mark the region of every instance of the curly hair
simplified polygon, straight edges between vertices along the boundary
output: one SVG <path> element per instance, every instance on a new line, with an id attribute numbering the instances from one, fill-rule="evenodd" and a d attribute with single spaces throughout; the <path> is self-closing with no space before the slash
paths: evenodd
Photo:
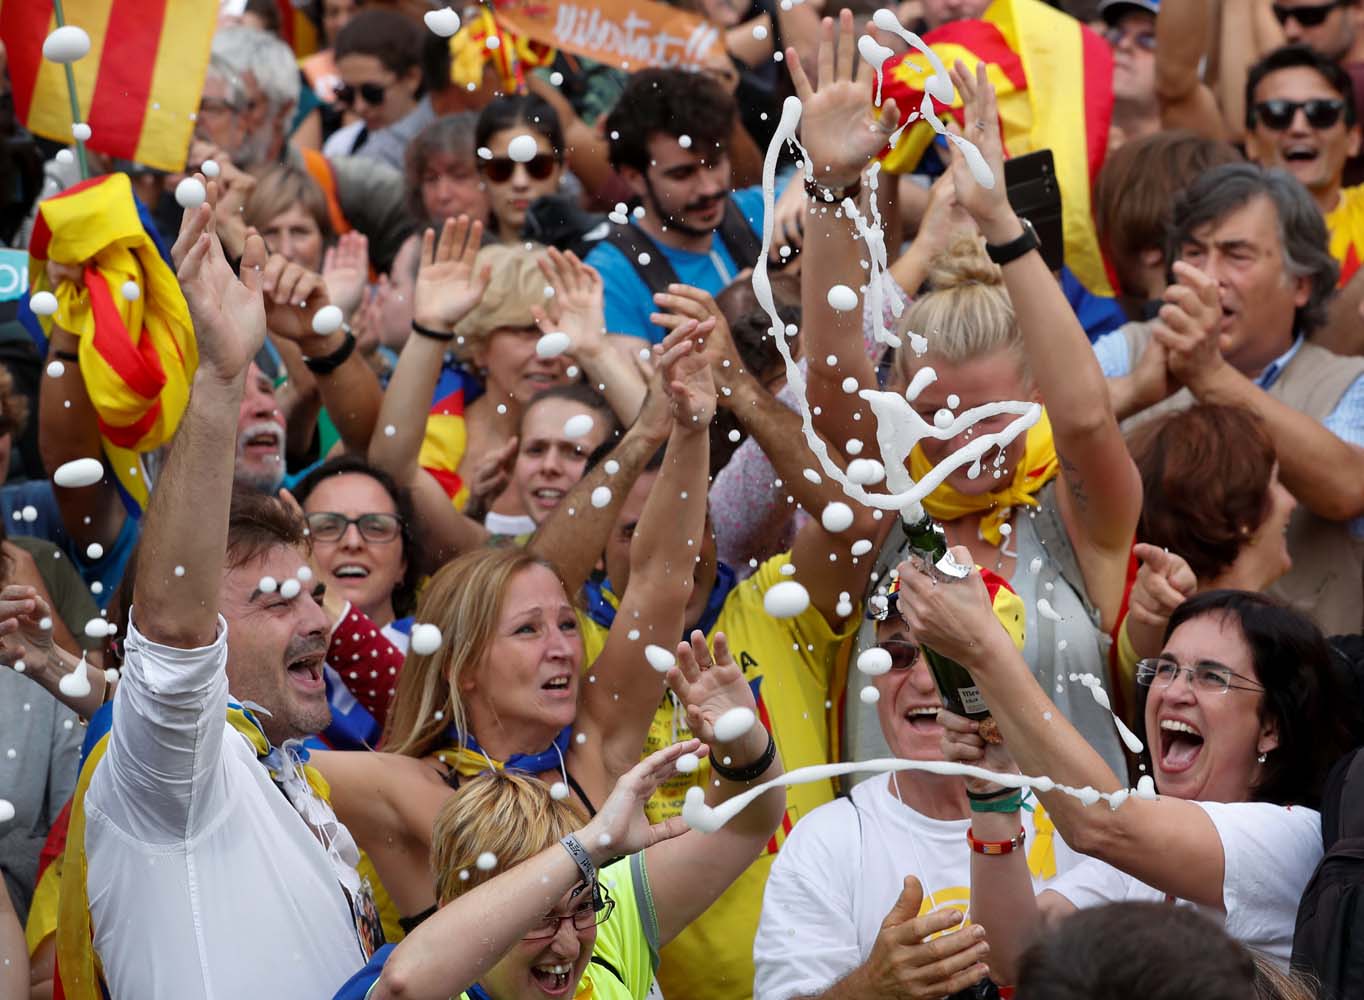
<path id="1" fill-rule="evenodd" d="M 731 95 L 709 75 L 676 68 L 650 68 L 632 74 L 615 106 L 607 116 L 605 127 L 610 142 L 609 159 L 614 168 L 630 167 L 644 174 L 650 165 L 648 139 L 657 134 L 691 137 L 691 151 L 703 156 L 715 156 L 726 152 L 738 109 Z"/>

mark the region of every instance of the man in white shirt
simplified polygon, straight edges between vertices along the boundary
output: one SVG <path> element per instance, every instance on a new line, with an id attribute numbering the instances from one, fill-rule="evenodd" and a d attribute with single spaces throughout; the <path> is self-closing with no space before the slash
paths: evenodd
<path id="1" fill-rule="evenodd" d="M 912 987 L 927 995 L 948 996 L 980 982 L 988 956 L 969 921 L 957 933 L 943 934 L 969 912 L 971 855 L 966 836 L 971 823 L 965 784 L 959 777 L 903 770 L 890 775 L 875 775 L 855 787 L 850 795 L 816 808 L 794 828 L 768 876 L 754 949 L 755 969 L 754 1000 L 860 1000 L 906 996 Z M 876 706 L 884 737 L 894 756 L 904 760 L 942 761 L 941 728 L 935 719 L 942 702 L 927 665 L 891 598 L 875 594 L 869 602 L 869 617 L 878 618 L 877 640 L 889 655 L 890 669 L 871 680 L 879 694 Z M 1035 889 L 1075 864 L 1076 859 L 1039 808 L 1022 814 Z"/>
<path id="2" fill-rule="evenodd" d="M 175 253 L 200 352 L 190 402 L 145 517 L 123 676 L 114 705 L 112 732 L 84 799 L 88 898 L 95 949 L 114 1000 L 328 996 L 366 960 L 371 938 L 367 889 L 355 871 L 356 845 L 329 807 L 311 788 L 295 741 L 322 728 L 330 718 L 322 674 L 329 623 L 314 598 L 302 525 L 271 497 L 240 498 L 229 522 L 238 412 L 252 360 L 264 339 L 268 291 L 272 322 L 307 322 L 314 308 L 291 307 L 258 237 L 249 239 L 237 280 L 210 225 L 211 205 L 186 212 Z M 251 709 L 260 731 L 239 711 L 229 720 L 229 686 L 233 703 Z"/>

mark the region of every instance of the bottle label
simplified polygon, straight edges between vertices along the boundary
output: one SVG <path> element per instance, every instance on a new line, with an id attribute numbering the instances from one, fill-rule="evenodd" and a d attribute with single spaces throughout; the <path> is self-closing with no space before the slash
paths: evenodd
<path id="1" fill-rule="evenodd" d="M 988 708 L 984 699 L 980 693 L 979 688 L 975 686 L 958 688 L 957 693 L 964 709 L 971 714 L 988 712 Z"/>

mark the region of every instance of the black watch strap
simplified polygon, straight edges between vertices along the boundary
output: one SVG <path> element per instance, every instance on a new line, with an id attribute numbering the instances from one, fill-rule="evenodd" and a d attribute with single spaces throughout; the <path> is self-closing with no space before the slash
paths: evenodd
<path id="1" fill-rule="evenodd" d="M 317 358 L 305 357 L 303 362 L 309 370 L 317 375 L 327 375 L 332 373 L 350 357 L 356 347 L 356 338 L 350 330 L 345 329 L 345 338 L 341 346 L 331 354 Z"/>
<path id="2" fill-rule="evenodd" d="M 985 244 L 985 250 L 991 261 L 1000 266 L 1006 265 L 1030 252 L 1041 248 L 1041 242 L 1034 228 L 1028 219 L 1019 217 L 1023 232 L 1020 236 L 1005 244 L 999 245 Z"/>

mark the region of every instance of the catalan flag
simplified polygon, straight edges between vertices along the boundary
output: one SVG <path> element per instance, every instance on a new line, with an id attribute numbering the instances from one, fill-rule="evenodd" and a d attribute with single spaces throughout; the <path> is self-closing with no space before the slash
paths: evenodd
<path id="1" fill-rule="evenodd" d="M 91 128 L 90 150 L 172 172 L 183 170 L 204 80 L 218 9 L 217 0 L 64 0 L 65 23 L 84 28 L 91 40 L 90 52 L 72 65 L 82 118 Z M 72 121 L 64 67 L 42 58 L 42 42 L 56 27 L 52 0 L 0 0 L 0 38 L 6 43 L 16 114 L 31 132 L 62 142 L 72 142 Z"/>
<path id="2" fill-rule="evenodd" d="M 1330 252 L 1340 265 L 1340 275 L 1338 287 L 1345 287 L 1364 261 L 1364 185 L 1343 188 L 1338 204 L 1326 217 Z"/>
<path id="3" fill-rule="evenodd" d="M 317 52 L 320 46 L 319 32 L 316 25 L 305 9 L 289 0 L 275 0 L 280 16 L 280 33 L 282 38 L 300 60 Z"/>
<path id="4" fill-rule="evenodd" d="M 438 481 L 457 509 L 464 509 L 469 499 L 469 489 L 457 471 L 467 448 L 467 430 L 464 417 L 465 409 L 482 391 L 476 380 L 459 365 L 447 365 L 442 371 L 436 387 L 432 406 L 428 413 L 426 429 L 419 455 L 419 464 Z"/>
<path id="5" fill-rule="evenodd" d="M 923 38 L 949 68 L 959 59 L 969 68 L 983 61 L 996 92 L 1006 155 L 1016 156 L 1044 148 L 1052 149 L 1063 200 L 1066 264 L 1079 280 L 1095 295 L 1113 294 L 1093 227 L 1090 192 L 1106 153 L 1113 100 L 1111 51 L 1105 41 L 1078 21 L 1038 0 L 994 0 L 981 20 L 949 22 Z M 919 112 L 925 81 L 934 71 L 920 52 L 913 49 L 886 64 L 883 98 L 895 98 L 902 115 Z M 883 159 L 883 168 L 894 173 L 914 171 L 935 136 L 929 123 L 920 121 L 910 126 Z M 960 96 L 950 109 L 935 102 L 937 114 L 951 113 L 961 120 Z"/>
<path id="6" fill-rule="evenodd" d="M 197 347 L 188 307 L 175 276 L 144 229 L 126 173 L 93 178 L 39 203 L 30 249 L 30 288 L 33 293 L 49 289 L 46 261 L 83 266 L 84 289 L 65 281 L 54 290 L 59 305 L 56 315 L 39 319 L 47 333 L 53 322 L 78 337 L 80 370 L 99 422 L 106 457 L 132 514 L 145 509 L 150 487 L 139 456 L 170 441 L 187 404 L 191 379 L 197 364 Z M 139 295 L 130 300 L 121 291 L 127 282 L 136 284 Z"/>
<path id="7" fill-rule="evenodd" d="M 462 88 L 482 83 L 485 63 L 491 62 L 498 71 L 504 93 L 520 93 L 526 90 L 526 69 L 551 65 L 555 59 L 556 49 L 515 33 L 494 17 L 488 7 L 483 6 L 476 17 L 465 22 L 464 26 L 450 39 L 451 65 L 451 80 Z M 488 41 L 496 39 L 494 46 L 489 48 Z"/>

